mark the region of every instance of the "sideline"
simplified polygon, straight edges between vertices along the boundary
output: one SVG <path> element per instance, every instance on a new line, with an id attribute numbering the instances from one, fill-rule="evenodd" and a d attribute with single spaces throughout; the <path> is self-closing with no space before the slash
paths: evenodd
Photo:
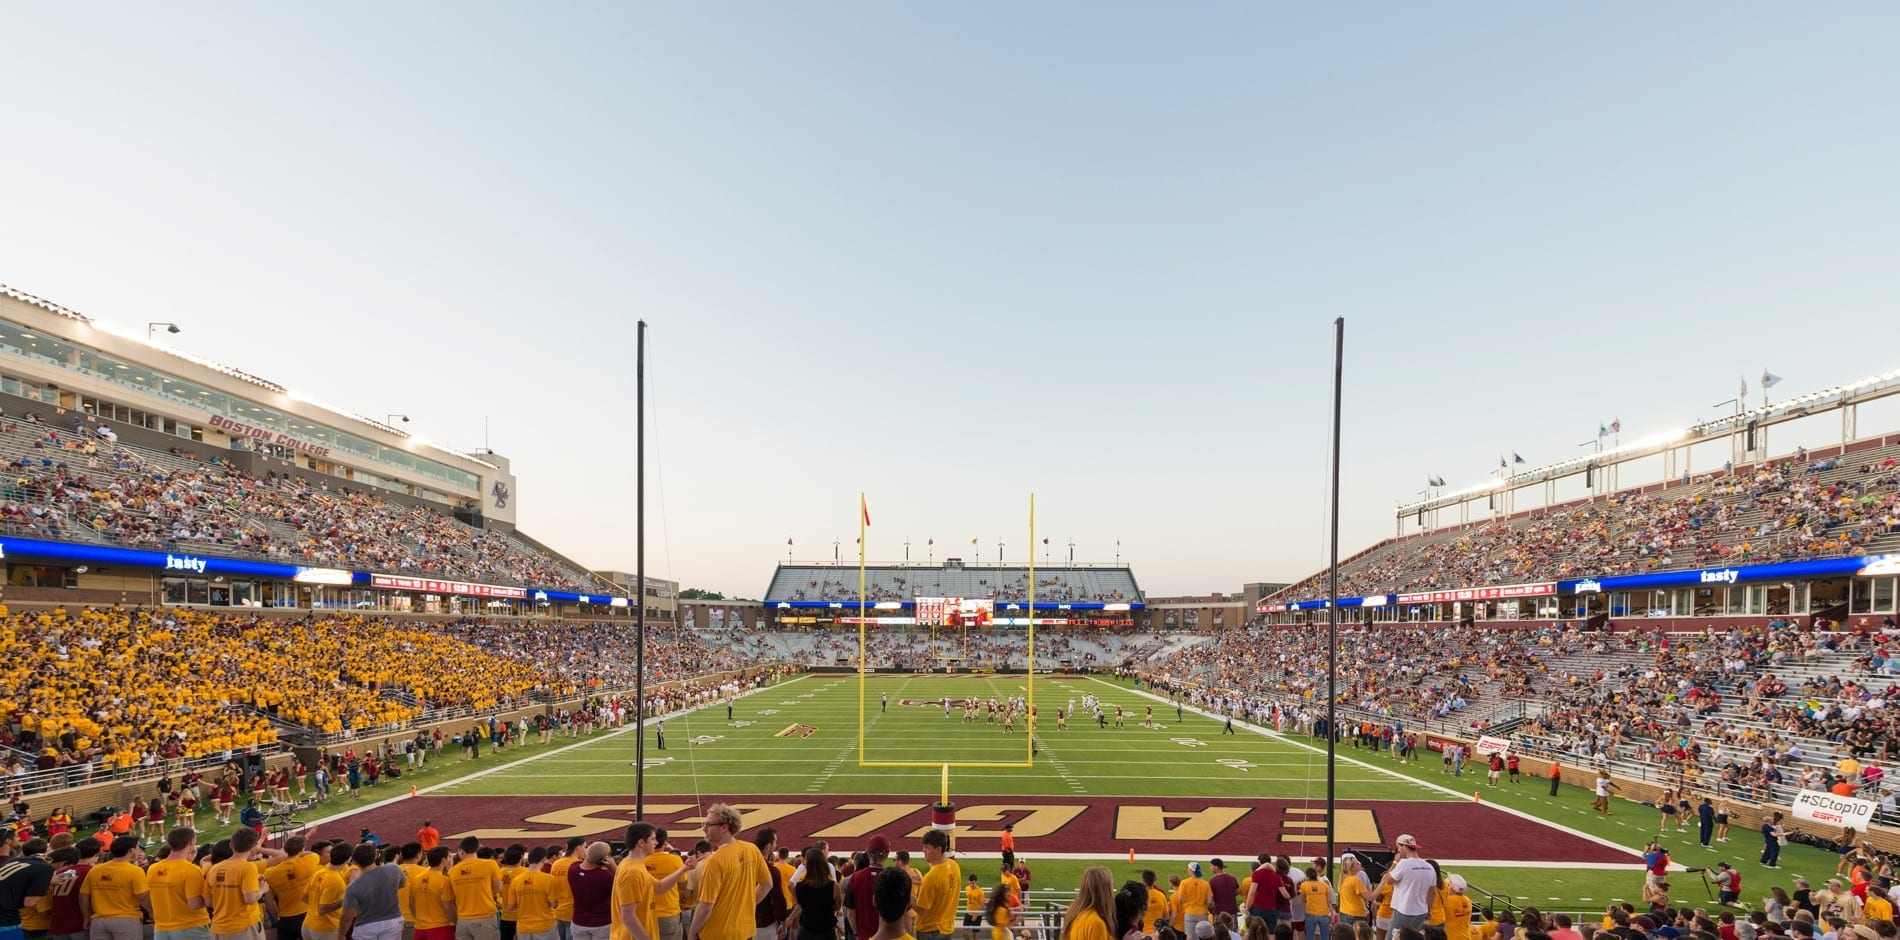
<path id="1" fill-rule="evenodd" d="M 470 781 L 614 738 L 635 730 L 642 726 L 630 720 L 623 726 L 606 733 L 592 736 L 587 739 L 418 789 L 413 796 L 418 797 Z M 300 834 L 313 836 L 321 826 L 411 799 L 412 795 L 404 793 L 353 808 L 306 823 Z M 810 673 L 742 693 L 731 700 L 735 702 L 756 694 L 781 689 L 808 678 Z M 647 722 L 661 722 L 709 708 L 715 708 L 724 703 L 716 701 L 709 704 L 662 715 L 649 715 Z"/>
<path id="2" fill-rule="evenodd" d="M 1641 854 L 1626 846 L 1517 809 L 1485 801 L 1484 806 L 1627 854 L 1632 858 L 1631 865 L 1643 862 Z M 1462 801 L 1470 799 L 1467 795 L 1427 780 L 1422 780 L 1339 753 L 1338 760 L 1430 789 Z M 1439 864 L 1462 864 L 1478 866 L 1539 867 L 1614 870 L 1627 870 L 1627 866 L 1613 863 L 1541 863 L 1441 860 Z M 1257 734 L 1297 746 L 1324 756 L 1325 751 L 1305 741 L 1243 721 L 1235 725 L 1237 729 L 1243 727 Z M 1089 676 L 1091 681 L 1119 690 L 1171 705 L 1172 701 L 1152 693 L 1119 685 L 1096 676 Z M 1182 708 L 1217 721 L 1224 721 L 1226 717 L 1183 702 Z"/>

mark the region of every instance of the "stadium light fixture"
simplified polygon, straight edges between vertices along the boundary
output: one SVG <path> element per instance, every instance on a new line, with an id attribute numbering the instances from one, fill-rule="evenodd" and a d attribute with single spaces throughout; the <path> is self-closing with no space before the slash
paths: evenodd
<path id="1" fill-rule="evenodd" d="M 385 416 L 388 422 L 393 423 L 398 419 L 403 423 L 409 423 L 411 419 L 407 414 L 389 414 Z"/>
<path id="2" fill-rule="evenodd" d="M 156 329 L 161 326 L 166 327 L 166 333 L 174 335 L 181 333 L 182 329 L 174 322 L 160 321 L 148 322 L 148 333 L 147 338 L 148 342 L 153 342 Z"/>

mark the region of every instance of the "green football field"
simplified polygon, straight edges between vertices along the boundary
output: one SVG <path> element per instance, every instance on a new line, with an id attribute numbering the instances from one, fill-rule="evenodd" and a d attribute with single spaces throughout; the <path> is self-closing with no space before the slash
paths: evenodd
<path id="1" fill-rule="evenodd" d="M 1325 801 L 1325 757 L 1311 748 L 1250 733 L 1222 734 L 1222 722 L 1140 696 L 1129 689 L 1083 677 L 1038 678 L 1034 684 L 1039 723 L 1033 766 L 1000 768 L 954 765 L 1021 764 L 1031 761 L 1023 726 L 1008 734 L 996 723 L 964 724 L 960 706 L 945 715 L 942 699 L 1027 696 L 1024 676 L 870 677 L 865 682 L 862 759 L 870 763 L 924 762 L 924 767 L 860 766 L 858 677 L 829 675 L 798 679 L 737 701 L 729 722 L 721 705 L 665 722 L 668 751 L 658 751 L 652 733 L 647 738 L 646 790 L 658 794 L 803 793 L 936 795 L 943 763 L 950 762 L 954 795 L 1226 796 Z M 636 743 L 628 734 L 446 789 L 455 795 L 588 794 L 626 792 Z M 1417 800 L 1450 799 L 1415 781 L 1369 768 L 1341 765 L 1337 791 L 1341 799 Z M 1109 728 L 1098 727 L 1092 718 L 1070 719 L 1068 731 L 1057 730 L 1054 712 L 1092 693 L 1107 705 Z M 774 737 L 797 725 L 817 729 L 806 737 Z M 1123 728 L 1113 728 L 1115 704 L 1124 708 Z M 1157 725 L 1143 728 L 1149 706 Z"/>
<path id="2" fill-rule="evenodd" d="M 1225 855 L 1241 873 L 1260 849 L 1305 860 L 1324 853 L 1326 769 L 1322 743 L 1236 724 L 1237 734 L 1224 734 L 1222 721 L 1172 706 L 1124 683 L 1077 676 L 1038 677 L 1033 696 L 1041 717 L 1033 763 L 1023 734 L 980 720 L 967 724 L 958 705 L 946 717 L 941 701 L 1028 694 L 1023 676 L 872 676 L 861 689 L 857 675 L 808 675 L 788 679 L 731 702 L 666 719 L 664 751 L 653 728 L 646 733 L 646 817 L 695 839 L 697 812 L 716 799 L 744 808 L 748 827 L 772 825 L 794 849 L 820 837 L 848 849 L 877 831 L 912 849 L 949 762 L 951 799 L 959 805 L 959 853 L 968 872 L 993 870 L 999 824 L 1013 821 L 1020 853 L 1035 862 L 1038 888 L 1071 888 L 1087 864 L 1108 864 L 1117 882 L 1153 867 L 1164 880 L 1191 860 Z M 1609 819 L 1590 812 L 1588 792 L 1566 785 L 1554 799 L 1541 778 L 1490 789 L 1481 774 L 1450 778 L 1434 763 L 1401 766 L 1389 756 L 1345 746 L 1336 769 L 1341 849 L 1388 846 L 1400 832 L 1414 832 L 1432 856 L 1468 879 L 1481 907 L 1484 893 L 1546 910 L 1590 911 L 1640 897 L 1641 865 L 1633 855 L 1653 834 L 1655 812 L 1621 800 Z M 635 739 L 629 728 L 461 761 L 451 756 L 424 774 L 422 796 L 350 809 L 387 837 L 430 815 L 446 835 L 470 832 L 492 841 L 537 841 L 568 835 L 609 838 L 633 815 Z M 1759 836 L 1739 830 L 1732 844 L 1701 850 L 1690 832 L 1663 837 L 1681 865 L 1702 867 L 1726 860 L 1742 868 L 1751 901 L 1798 872 L 1822 879 L 1833 873 L 1833 856 L 1796 845 L 1784 849 L 1781 872 L 1758 867 Z M 1053 713 L 1087 694 L 1102 699 L 1111 727 L 1078 716 L 1057 731 Z M 1707 905 L 1699 875 L 1683 874 L 1675 895 L 1684 904 Z M 1112 727 L 1116 705 L 1123 709 L 1123 728 Z M 1142 727 L 1152 704 L 1156 726 Z"/>

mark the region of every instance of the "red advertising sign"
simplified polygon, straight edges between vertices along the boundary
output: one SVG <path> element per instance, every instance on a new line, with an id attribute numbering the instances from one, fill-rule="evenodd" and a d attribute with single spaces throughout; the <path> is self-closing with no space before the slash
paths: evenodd
<path id="1" fill-rule="evenodd" d="M 1541 583 L 1512 585 L 1478 588 L 1469 588 L 1402 594 L 1398 595 L 1397 602 L 1403 604 L 1502 599 L 1555 595 L 1556 587 L 1554 582 Z"/>
<path id="2" fill-rule="evenodd" d="M 529 595 L 525 589 L 517 587 L 490 585 L 444 580 L 373 574 L 370 581 L 373 587 L 467 596 L 525 598 Z"/>

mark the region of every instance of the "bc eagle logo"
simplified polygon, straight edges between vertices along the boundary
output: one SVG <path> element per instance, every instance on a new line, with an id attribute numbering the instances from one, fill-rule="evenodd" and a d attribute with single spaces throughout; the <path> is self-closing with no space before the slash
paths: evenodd
<path id="1" fill-rule="evenodd" d="M 496 508 L 507 508 L 510 492 L 508 487 L 504 482 L 496 481 L 491 488 L 491 494 Z"/>

